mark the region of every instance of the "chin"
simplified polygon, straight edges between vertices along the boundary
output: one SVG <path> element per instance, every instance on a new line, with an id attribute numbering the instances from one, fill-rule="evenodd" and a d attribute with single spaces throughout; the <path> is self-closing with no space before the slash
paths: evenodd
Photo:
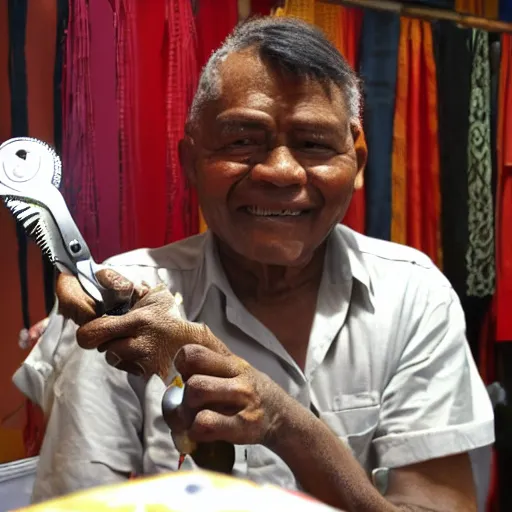
<path id="1" fill-rule="evenodd" d="M 257 262 L 264 265 L 291 267 L 300 266 L 308 262 L 311 257 L 311 252 L 307 250 L 304 243 L 300 241 L 288 241 L 284 242 L 280 240 L 275 240 L 264 244 L 260 243 L 247 247 L 245 251 L 240 251 L 242 255 L 253 261 Z"/>

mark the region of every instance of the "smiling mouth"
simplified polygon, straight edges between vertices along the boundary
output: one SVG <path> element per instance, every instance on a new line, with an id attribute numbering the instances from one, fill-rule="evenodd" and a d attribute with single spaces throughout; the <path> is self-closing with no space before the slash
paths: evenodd
<path id="1" fill-rule="evenodd" d="M 276 209 L 266 209 L 255 206 L 249 206 L 242 208 L 244 212 L 257 217 L 299 217 L 306 214 L 310 212 L 310 210 L 305 210 L 283 209 L 278 210 Z"/>

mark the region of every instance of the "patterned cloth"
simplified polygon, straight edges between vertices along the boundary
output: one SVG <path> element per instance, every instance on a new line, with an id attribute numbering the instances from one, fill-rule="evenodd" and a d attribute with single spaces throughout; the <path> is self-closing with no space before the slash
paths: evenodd
<path id="1" fill-rule="evenodd" d="M 466 254 L 467 278 L 467 296 L 483 297 L 494 294 L 495 282 L 494 239 L 494 220 L 492 187 L 491 120 L 491 110 L 490 106 L 491 90 L 488 32 L 475 29 L 473 37 L 474 52 L 471 85 L 470 118 L 468 153 L 468 220 L 469 240 Z"/>

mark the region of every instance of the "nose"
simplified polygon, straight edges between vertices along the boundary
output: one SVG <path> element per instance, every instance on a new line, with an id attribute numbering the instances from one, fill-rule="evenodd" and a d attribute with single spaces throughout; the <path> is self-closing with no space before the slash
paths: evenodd
<path id="1" fill-rule="evenodd" d="M 253 167 L 251 174 L 251 178 L 256 181 L 267 182 L 279 187 L 284 187 L 296 185 L 305 185 L 307 182 L 307 173 L 300 163 L 296 160 L 289 148 L 285 146 L 280 146 L 275 148 L 269 153 L 267 158 Z"/>

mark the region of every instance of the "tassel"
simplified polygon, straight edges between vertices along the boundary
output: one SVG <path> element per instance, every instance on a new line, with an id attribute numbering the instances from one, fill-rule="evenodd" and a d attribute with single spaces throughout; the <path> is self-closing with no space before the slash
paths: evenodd
<path id="1" fill-rule="evenodd" d="M 196 57 L 197 43 L 194 19 L 190 3 L 177 0 L 168 0 L 167 5 L 167 37 L 168 51 L 167 74 L 166 112 L 167 162 L 166 168 L 167 178 L 167 202 L 168 206 L 165 240 L 166 244 L 197 233 L 199 225 L 197 201 L 194 193 L 188 186 L 179 162 L 178 145 L 184 134 L 184 127 L 188 111 L 194 95 L 198 79 L 198 65 Z"/>
<path id="2" fill-rule="evenodd" d="M 98 252 L 99 228 L 99 221 L 97 199 L 97 189 L 94 174 L 95 163 L 94 116 L 92 104 L 90 78 L 90 54 L 89 50 L 90 38 L 87 0 L 69 0 L 68 7 L 69 11 L 68 30 L 65 49 L 63 85 L 63 144 L 62 157 L 64 170 L 62 191 L 73 216 L 93 254 Z"/>
<path id="3" fill-rule="evenodd" d="M 136 127 L 137 111 L 136 79 L 137 71 L 137 62 L 134 41 L 136 30 L 135 12 L 136 4 L 134 0 L 114 0 L 114 8 L 117 54 L 117 76 L 119 124 L 120 168 L 120 187 L 121 191 L 120 204 L 120 215 L 121 245 L 123 252 L 137 248 L 137 204 L 135 196 L 135 177 L 139 162 L 139 156 Z"/>

